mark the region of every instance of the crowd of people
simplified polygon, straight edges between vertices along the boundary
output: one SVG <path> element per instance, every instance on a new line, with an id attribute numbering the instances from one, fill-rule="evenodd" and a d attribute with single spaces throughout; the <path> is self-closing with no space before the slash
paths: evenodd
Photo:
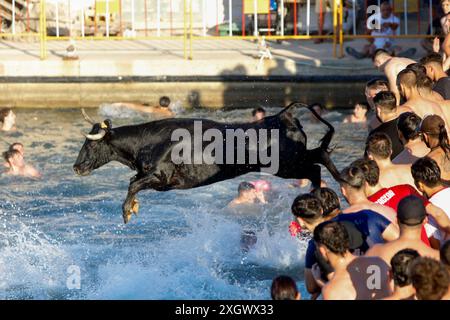
<path id="1" fill-rule="evenodd" d="M 450 78 L 447 74 L 447 53 L 430 52 L 417 62 L 408 58 L 398 57 L 383 49 L 378 49 L 373 54 L 374 66 L 384 73 L 385 78 L 373 79 L 366 84 L 365 91 L 367 104 L 358 103 L 355 107 L 353 114 L 345 118 L 344 123 L 366 123 L 368 130 L 364 153 L 340 172 L 339 182 L 340 192 L 348 204 L 344 209 L 336 191 L 326 187 L 317 188 L 294 199 L 291 209 L 293 216 L 289 229 L 292 235 L 310 235 L 305 257 L 304 272 L 305 287 L 312 299 L 336 300 L 375 299 L 400 300 L 450 300 L 450 143 L 448 134 L 450 127 Z M 284 275 L 273 279 L 271 294 L 273 299 L 301 299 L 294 279 Z"/>

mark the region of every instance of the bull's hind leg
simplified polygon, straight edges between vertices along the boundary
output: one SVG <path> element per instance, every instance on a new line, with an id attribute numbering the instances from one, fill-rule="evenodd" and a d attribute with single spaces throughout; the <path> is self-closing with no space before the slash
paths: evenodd
<path id="1" fill-rule="evenodd" d="M 146 176 L 140 178 L 134 177 L 131 181 L 129 187 L 127 196 L 122 206 L 124 223 L 126 224 L 131 218 L 132 214 L 137 215 L 139 210 L 139 203 L 136 198 L 136 194 L 140 191 L 144 189 L 148 189 L 155 188 L 161 184 L 161 180 L 153 174 L 152 175 Z"/>

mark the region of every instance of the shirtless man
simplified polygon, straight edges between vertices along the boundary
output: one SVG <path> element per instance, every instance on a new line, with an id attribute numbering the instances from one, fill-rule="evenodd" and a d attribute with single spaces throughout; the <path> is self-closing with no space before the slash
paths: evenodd
<path id="1" fill-rule="evenodd" d="M 385 91 L 389 91 L 389 87 L 388 82 L 378 79 L 374 79 L 366 83 L 365 92 L 366 99 L 371 111 L 371 113 L 368 118 L 368 128 L 369 132 L 373 130 L 379 126 L 381 122 L 377 117 L 375 113 L 375 107 L 373 99 L 379 92 Z"/>
<path id="2" fill-rule="evenodd" d="M 16 142 L 12 144 L 11 144 L 9 148 L 9 150 L 15 150 L 19 152 L 22 156 L 23 158 L 24 156 L 24 147 L 22 143 Z M 8 162 L 6 162 L 5 161 L 4 166 L 8 168 L 10 167 Z"/>
<path id="3" fill-rule="evenodd" d="M 433 90 L 437 92 L 446 100 L 450 100 L 450 78 L 443 69 L 443 57 L 438 53 L 431 53 L 419 61 L 425 66 L 427 76 L 434 82 Z"/>
<path id="4" fill-rule="evenodd" d="M 431 150 L 427 156 L 431 158 L 436 161 L 440 168 L 441 172 L 441 178 L 446 181 L 450 181 L 450 148 L 449 141 L 446 128 L 444 120 L 440 117 L 436 115 L 430 115 L 425 118 L 422 122 L 421 129 L 420 129 L 425 143 Z"/>
<path id="5" fill-rule="evenodd" d="M 9 108 L 2 108 L 4 109 L 0 109 L 0 131 L 15 131 L 16 129 L 16 116 L 13 111 Z"/>
<path id="6" fill-rule="evenodd" d="M 415 62 L 414 60 L 406 58 L 394 57 L 389 54 L 386 50 L 380 49 L 374 53 L 373 60 L 374 65 L 379 71 L 383 72 L 386 76 L 388 80 L 389 84 L 389 90 L 395 94 L 398 104 L 400 101 L 400 94 L 397 87 L 397 75 L 403 70 L 410 64 Z"/>
<path id="7" fill-rule="evenodd" d="M 366 124 L 367 120 L 367 113 L 369 108 L 368 104 L 361 102 L 357 103 L 357 105 L 356 103 L 352 114 L 344 118 L 343 123 L 361 123 Z"/>
<path id="8" fill-rule="evenodd" d="M 173 117 L 174 113 L 169 109 L 169 106 L 171 102 L 169 98 L 165 96 L 164 96 L 160 98 L 159 102 L 159 106 L 147 106 L 143 104 L 141 104 L 122 102 L 115 103 L 112 105 L 115 105 L 136 111 L 144 113 L 157 114 L 166 117 Z"/>
<path id="9" fill-rule="evenodd" d="M 394 255 L 400 250 L 409 248 L 417 251 L 422 256 L 426 256 L 440 260 L 439 259 L 439 251 L 435 250 L 424 244 L 421 240 L 421 230 L 423 225 L 426 221 L 427 215 L 422 199 L 412 195 L 404 198 L 399 202 L 397 217 L 400 228 L 400 237 L 396 240 L 383 244 L 378 244 L 369 249 L 366 253 L 366 256 L 376 256 L 381 258 L 387 263 L 389 263 Z"/>
<path id="10" fill-rule="evenodd" d="M 411 249 L 403 249 L 396 253 L 393 257 L 390 262 L 391 266 L 391 270 L 390 274 L 394 284 L 394 290 L 392 295 L 383 300 L 414 300 L 415 290 L 412 284 L 411 278 L 409 274 L 409 267 L 412 261 L 416 258 L 420 257 L 419 253 L 415 250 Z"/>
<path id="11" fill-rule="evenodd" d="M 261 196 L 262 193 L 258 191 L 254 185 L 248 182 L 241 182 L 238 187 L 238 196 L 228 204 L 231 207 L 243 204 L 252 204 L 259 200 L 262 203 L 266 203 L 266 201 L 263 196 Z"/>
<path id="12" fill-rule="evenodd" d="M 8 150 L 3 154 L 5 160 L 9 166 L 9 170 L 5 174 L 11 175 L 28 177 L 33 178 L 40 178 L 41 174 L 35 168 L 30 165 L 27 165 L 24 160 L 22 155 L 19 151 L 15 150 Z"/>
<path id="13" fill-rule="evenodd" d="M 314 239 L 321 254 L 334 269 L 334 273 L 331 279 L 322 289 L 322 293 L 324 300 L 366 300 L 381 299 L 389 296 L 391 293 L 389 286 L 389 268 L 381 259 L 370 257 L 357 257 L 351 254 L 349 250 L 349 236 L 345 228 L 341 223 L 332 221 L 323 223 L 314 229 Z M 377 279 L 380 286 L 367 286 L 373 276 L 373 266 L 379 267 L 379 278 Z"/>
<path id="14" fill-rule="evenodd" d="M 404 150 L 391 161 L 395 164 L 411 164 L 418 159 L 423 157 L 427 155 L 430 151 L 424 142 L 420 133 L 420 127 L 422 119 L 414 113 L 410 112 L 407 112 L 400 115 L 397 123 L 398 135 L 404 146 Z"/>
<path id="15" fill-rule="evenodd" d="M 434 101 L 425 98 L 420 94 L 418 86 L 419 77 L 417 72 L 411 69 L 405 69 L 398 74 L 397 80 L 401 95 L 407 99 L 405 103 L 399 107 L 399 113 L 409 112 L 408 111 L 416 113 L 419 117 L 423 118 L 428 115 L 433 114 L 440 115 L 443 119 L 447 119 L 446 118 L 442 109 L 440 105 Z"/>
<path id="16" fill-rule="evenodd" d="M 366 142 L 366 154 L 368 158 L 374 160 L 378 165 L 380 172 L 380 176 L 379 180 L 381 185 L 386 188 L 389 188 L 397 185 L 408 184 L 415 187 L 414 181 L 412 177 L 410 169 L 411 165 L 397 164 L 393 164 L 391 160 L 390 160 L 392 152 L 392 144 L 390 139 L 385 133 L 376 133 L 370 136 L 369 136 Z"/>

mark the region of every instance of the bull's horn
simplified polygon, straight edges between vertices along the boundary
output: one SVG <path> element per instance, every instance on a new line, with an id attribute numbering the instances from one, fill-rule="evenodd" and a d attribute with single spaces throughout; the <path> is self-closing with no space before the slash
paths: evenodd
<path id="1" fill-rule="evenodd" d="M 95 134 L 83 134 L 87 139 L 95 141 L 98 140 L 102 139 L 106 134 L 106 131 L 102 129 L 99 133 Z"/>
<path id="2" fill-rule="evenodd" d="M 91 119 L 89 115 L 85 112 L 84 108 L 82 108 L 81 111 L 83 116 L 86 121 L 93 125 L 95 124 L 95 121 Z"/>

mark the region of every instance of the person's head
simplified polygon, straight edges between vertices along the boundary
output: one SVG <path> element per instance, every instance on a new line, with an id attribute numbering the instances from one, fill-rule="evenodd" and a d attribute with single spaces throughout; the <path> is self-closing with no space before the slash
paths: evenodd
<path id="1" fill-rule="evenodd" d="M 389 2 L 390 1 L 385 1 L 383 2 L 382 2 L 380 7 L 381 15 L 383 19 L 386 19 L 390 17 L 392 12 L 392 8 Z"/>
<path id="2" fill-rule="evenodd" d="M 327 221 L 317 226 L 314 231 L 314 239 L 321 254 L 327 261 L 331 261 L 333 257 L 342 257 L 349 252 L 350 246 L 350 242 L 349 235 L 343 224 L 339 222 L 331 221 Z"/>
<path id="3" fill-rule="evenodd" d="M 369 104 L 370 108 L 375 109 L 375 107 L 373 103 L 373 99 L 376 95 L 377 94 L 382 91 L 387 91 L 389 90 L 389 86 L 387 81 L 380 79 L 373 79 L 368 82 L 367 83 L 365 89 L 365 94 L 368 105 Z"/>
<path id="4" fill-rule="evenodd" d="M 397 81 L 396 79 L 398 89 L 400 94 L 406 99 L 409 99 L 413 93 L 417 90 L 418 90 L 417 84 L 418 80 L 418 75 L 416 71 L 415 70 L 406 68 L 407 69 L 401 70 L 397 76 Z"/>
<path id="5" fill-rule="evenodd" d="M 272 300 L 301 300 L 300 292 L 298 291 L 297 286 L 295 282 L 291 277 L 282 275 L 275 278 L 272 283 L 271 288 L 271 296 Z"/>
<path id="6" fill-rule="evenodd" d="M 408 141 L 414 140 L 420 137 L 420 128 L 422 120 L 418 115 L 412 112 L 406 112 L 401 114 L 398 118 L 397 122 L 397 126 L 399 137 L 405 145 Z"/>
<path id="7" fill-rule="evenodd" d="M 441 54 L 433 52 L 422 58 L 420 61 L 424 66 L 425 67 L 427 76 L 434 81 L 438 80 L 439 76 L 443 73 L 443 59 Z"/>
<path id="8" fill-rule="evenodd" d="M 317 198 L 320 202 L 323 210 L 322 214 L 324 218 L 332 217 L 338 214 L 341 210 L 340 205 L 340 201 L 338 195 L 332 189 L 324 187 L 313 189 L 310 193 Z"/>
<path id="9" fill-rule="evenodd" d="M 367 103 L 363 102 L 359 102 L 355 104 L 353 112 L 354 116 L 358 118 L 364 118 L 366 115 L 369 109 L 369 105 Z"/>
<path id="10" fill-rule="evenodd" d="M 442 185 L 441 176 L 441 172 L 440 168 L 435 160 L 429 157 L 424 157 L 417 160 L 412 164 L 411 168 L 411 172 L 416 186 L 420 191 L 425 193 L 428 195 L 433 192 L 431 190 Z"/>
<path id="11" fill-rule="evenodd" d="M 384 122 L 385 120 L 389 119 L 396 114 L 397 108 L 397 103 L 396 98 L 393 92 L 389 91 L 382 91 L 377 94 L 373 99 L 375 108 L 376 108 L 376 113 L 380 120 Z"/>
<path id="12" fill-rule="evenodd" d="M 380 161 L 390 159 L 392 152 L 392 143 L 390 137 L 386 134 L 381 132 L 377 132 L 369 136 L 366 141 L 366 145 L 365 152 L 368 158 L 376 161 Z"/>
<path id="13" fill-rule="evenodd" d="M 252 110 L 252 116 L 254 120 L 254 121 L 258 121 L 262 119 L 266 116 L 266 112 L 265 109 L 261 107 L 258 107 Z"/>
<path id="14" fill-rule="evenodd" d="M 22 157 L 24 154 L 24 148 L 23 144 L 19 142 L 14 142 L 16 143 L 11 144 L 9 148 L 9 150 L 16 150 L 20 153 L 21 153 Z"/>
<path id="15" fill-rule="evenodd" d="M 377 49 L 374 54 L 372 60 L 373 58 L 373 63 L 375 67 L 379 69 L 388 61 L 392 58 L 391 54 L 386 50 L 382 49 Z"/>
<path id="16" fill-rule="evenodd" d="M 450 276 L 443 264 L 436 260 L 426 257 L 420 257 L 413 260 L 410 266 L 410 276 L 412 284 L 416 291 L 416 298 L 419 300 L 441 300 L 443 296 L 447 293 L 450 282 Z"/>
<path id="17" fill-rule="evenodd" d="M 450 13 L 450 0 L 441 0 L 440 2 L 441 8 L 444 14 L 446 14 Z"/>
<path id="18" fill-rule="evenodd" d="M 444 17 L 441 18 L 441 22 L 444 35 L 447 35 L 449 33 L 450 29 L 450 12 L 449 12 L 445 14 Z"/>
<path id="19" fill-rule="evenodd" d="M 169 97 L 165 96 L 164 96 L 160 98 L 159 103 L 160 107 L 164 107 L 165 108 L 169 107 L 169 106 L 171 102 Z"/>
<path id="20" fill-rule="evenodd" d="M 449 273 L 450 271 L 450 239 L 443 244 L 440 250 L 440 259 L 446 268 Z"/>
<path id="21" fill-rule="evenodd" d="M 252 201 L 256 198 L 256 189 L 254 185 L 248 182 L 244 182 L 246 181 L 242 182 L 241 182 L 238 187 L 238 193 L 239 197 L 244 198 L 247 200 Z"/>
<path id="22" fill-rule="evenodd" d="M 380 173 L 379 168 L 376 162 L 373 160 L 365 158 L 361 158 L 356 160 L 352 162 L 350 166 L 353 167 L 357 167 L 361 169 L 363 171 L 365 180 L 365 185 L 366 189 L 372 188 L 377 186 L 379 182 L 379 177 Z M 366 193 L 367 196 L 371 195 Z"/>
<path id="23" fill-rule="evenodd" d="M 416 258 L 420 257 L 420 254 L 416 250 L 410 249 L 404 249 L 397 252 L 392 258 L 390 262 L 391 266 L 391 276 L 393 280 L 396 287 L 404 287 L 412 284 L 409 269 L 411 262 Z"/>
<path id="24" fill-rule="evenodd" d="M 15 124 L 16 117 L 13 111 L 9 108 L 2 108 L 4 109 L 0 109 L 0 124 L 4 127 L 13 127 Z"/>
<path id="25" fill-rule="evenodd" d="M 24 160 L 22 155 L 19 151 L 15 150 L 9 150 L 3 153 L 4 160 L 12 167 L 22 167 L 25 165 Z"/>
<path id="26" fill-rule="evenodd" d="M 343 169 L 340 174 L 340 181 L 341 191 L 343 195 L 347 202 L 351 204 L 352 196 L 366 192 L 365 191 L 365 176 L 363 171 L 360 167 L 350 166 Z"/>
<path id="27" fill-rule="evenodd" d="M 401 232 L 407 230 L 421 230 L 422 226 L 426 219 L 427 215 L 423 200 L 418 197 L 419 196 L 412 195 L 405 197 L 399 202 L 397 210 L 397 218 Z M 418 236 L 420 237 L 420 233 Z"/>
<path id="28" fill-rule="evenodd" d="M 312 232 L 317 224 L 321 223 L 324 220 L 323 215 L 323 209 L 320 200 L 315 196 L 311 194 L 303 194 L 296 197 L 293 202 L 291 207 L 291 211 L 302 228 L 302 229 L 306 229 Z"/>
<path id="29" fill-rule="evenodd" d="M 423 139 L 426 145 L 431 149 L 438 147 L 441 147 L 447 155 L 450 151 L 450 146 L 448 140 L 448 135 L 446 129 L 444 120 L 440 116 L 436 115 L 429 115 L 424 118 L 422 122 L 420 130 L 423 136 Z"/>

